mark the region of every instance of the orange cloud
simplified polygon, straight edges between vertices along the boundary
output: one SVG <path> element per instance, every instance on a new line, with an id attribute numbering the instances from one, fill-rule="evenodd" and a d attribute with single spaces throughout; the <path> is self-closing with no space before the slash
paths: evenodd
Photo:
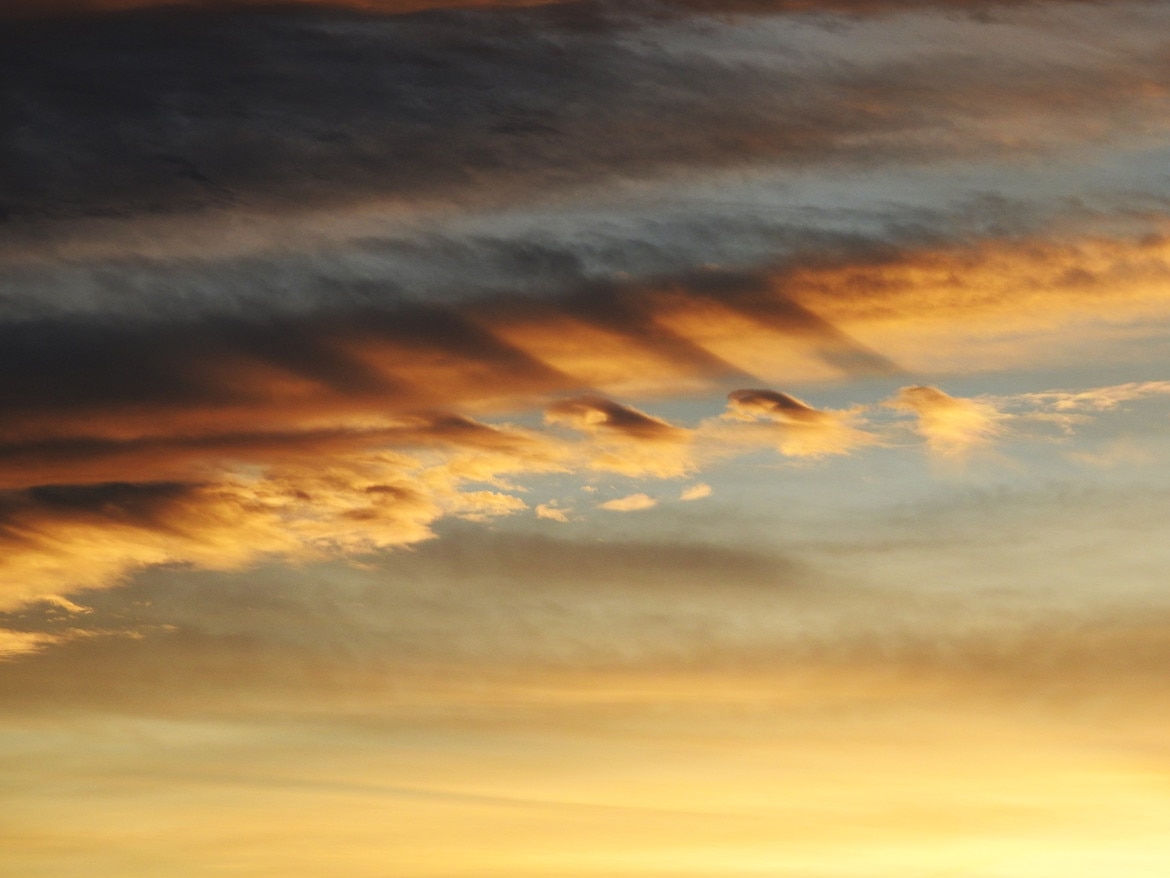
<path id="1" fill-rule="evenodd" d="M 598 508 L 613 511 L 625 512 L 646 510 L 657 505 L 657 501 L 644 493 L 638 493 L 600 503 Z"/>
<path id="2" fill-rule="evenodd" d="M 191 565 L 212 570 L 236 569 L 269 557 L 308 559 L 335 552 L 366 551 L 414 542 L 431 537 L 430 524 L 443 514 L 444 497 L 420 488 L 408 460 L 382 455 L 361 460 L 333 460 L 316 470 L 277 469 L 258 479 L 237 473 L 210 484 L 149 483 L 40 488 L 6 494 L 0 522 L 0 580 L 5 584 L 0 601 L 10 606 L 73 589 L 105 586 L 138 568 L 163 564 Z"/>
<path id="3" fill-rule="evenodd" d="M 877 436 L 854 425 L 860 418 L 858 411 L 834 412 L 818 410 L 787 394 L 765 389 L 744 389 L 729 393 L 727 409 L 721 419 L 706 422 L 700 430 L 706 439 L 731 445 L 770 445 L 788 457 L 809 458 L 845 454 L 878 441 Z"/>
<path id="4" fill-rule="evenodd" d="M 746 389 L 734 391 L 729 395 L 728 417 L 737 420 L 753 421 L 763 419 L 779 423 L 796 424 L 822 424 L 832 420 L 832 416 L 825 412 L 819 411 L 790 395 L 770 390 L 759 390 Z"/>
<path id="5" fill-rule="evenodd" d="M 50 645 L 61 642 L 65 637 L 60 635 L 38 632 L 19 631 L 0 628 L 0 661 L 12 658 L 21 655 L 38 652 Z"/>
<path id="6" fill-rule="evenodd" d="M 554 502 L 546 504 L 540 504 L 536 506 L 535 511 L 538 518 L 550 520 L 565 523 L 569 522 L 568 514 L 571 510 L 561 508 Z"/>
<path id="7" fill-rule="evenodd" d="M 989 240 L 970 246 L 904 252 L 873 260 L 827 267 L 798 268 L 777 276 L 777 285 L 786 293 L 861 343 L 879 351 L 897 351 L 899 365 L 911 372 L 928 373 L 994 371 L 1030 365 L 1081 362 L 1086 344 L 1093 346 L 1096 361 L 1131 362 L 1135 354 L 1135 343 L 1162 333 L 1161 321 L 1170 318 L 1170 238 L 1155 233 L 1138 239 L 1108 238 Z"/>
<path id="8" fill-rule="evenodd" d="M 974 450 L 989 445 L 992 440 L 1002 434 L 1002 423 L 1008 417 L 986 402 L 952 397 L 939 389 L 927 386 L 913 386 L 904 388 L 886 404 L 893 408 L 914 413 L 917 418 L 917 430 L 926 440 L 931 452 L 945 458 L 961 458 Z"/>
<path id="9" fill-rule="evenodd" d="M 454 414 L 388 417 L 379 429 L 157 438 L 106 445 L 91 439 L 58 447 L 42 446 L 39 467 L 8 471 L 6 490 L 0 488 L 0 603 L 14 605 L 80 588 L 101 587 L 146 566 L 173 564 L 231 570 L 271 558 L 302 560 L 383 550 L 429 539 L 433 523 L 446 516 L 481 522 L 531 508 L 519 494 L 526 478 L 545 473 L 614 472 L 637 478 L 679 478 L 740 453 L 770 446 L 787 457 L 816 458 L 894 444 L 902 422 L 881 417 L 882 410 L 912 414 L 930 453 L 955 460 L 1006 435 L 1006 423 L 1085 410 L 1106 411 L 1124 400 L 1169 393 L 1166 381 L 1091 389 L 1024 394 L 1012 398 L 958 399 L 930 386 L 909 386 L 882 406 L 859 406 L 843 411 L 819 410 L 796 397 L 766 388 L 732 391 L 725 414 L 688 429 L 597 395 L 570 397 L 547 405 L 547 431 L 490 425 Z M 608 511 L 634 511 L 651 508 L 658 501 L 640 492 L 598 505 Z M 567 522 L 569 510 L 552 501 L 534 506 L 538 518 Z M 710 496 L 711 486 L 701 482 L 682 489 L 681 501 Z M 26 463 L 34 460 L 35 443 L 23 449 Z"/>
<path id="10" fill-rule="evenodd" d="M 205 482 L 119 482 L 83 485 L 38 486 L 0 493 L 0 605 L 11 606 L 76 589 L 106 586 L 136 569 L 165 564 L 220 570 L 237 569 L 272 557 L 295 561 L 388 549 L 430 539 L 432 522 L 449 515 L 478 522 L 528 509 L 528 503 L 508 490 L 508 474 L 543 472 L 561 466 L 542 455 L 526 458 L 522 447 L 506 450 L 422 447 L 416 456 L 389 450 L 352 451 L 316 457 L 304 452 L 297 460 L 271 461 L 265 467 L 227 467 Z M 478 487 L 485 482 L 499 486 L 494 490 Z"/>
<path id="11" fill-rule="evenodd" d="M 546 422 L 553 425 L 566 426 L 591 436 L 589 466 L 594 469 L 634 476 L 651 475 L 662 478 L 682 476 L 696 467 L 691 448 L 692 434 L 645 413 L 593 395 L 558 401 L 546 409 Z"/>

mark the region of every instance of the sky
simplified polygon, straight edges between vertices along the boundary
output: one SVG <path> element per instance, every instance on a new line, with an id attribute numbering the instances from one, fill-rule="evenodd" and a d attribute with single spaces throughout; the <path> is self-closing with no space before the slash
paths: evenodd
<path id="1" fill-rule="evenodd" d="M 168 2 L 154 0 L 7 0 L 0 16 L 0 871 L 25 878 L 1040 878 L 1170 874 L 1170 539 L 1170 5 L 1154 0 L 695 0 Z"/>

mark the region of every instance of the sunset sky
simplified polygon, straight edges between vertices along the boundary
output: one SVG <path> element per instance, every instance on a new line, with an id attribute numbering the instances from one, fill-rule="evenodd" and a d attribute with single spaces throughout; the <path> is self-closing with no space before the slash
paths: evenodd
<path id="1" fill-rule="evenodd" d="M 156 0 L 0 0 L 0 874 L 38 878 L 1166 878 L 1170 864 L 1170 7 L 1162 0 L 569 0 L 160 3 Z"/>

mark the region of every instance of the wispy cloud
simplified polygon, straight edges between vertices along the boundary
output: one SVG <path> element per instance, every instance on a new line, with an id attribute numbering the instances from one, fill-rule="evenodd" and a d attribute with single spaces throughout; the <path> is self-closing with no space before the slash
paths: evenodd
<path id="1" fill-rule="evenodd" d="M 712 488 L 709 484 L 703 483 L 699 483 L 683 488 L 679 500 L 686 502 L 702 499 L 711 496 L 713 492 Z"/>
<path id="2" fill-rule="evenodd" d="M 570 523 L 569 515 L 571 509 L 563 508 L 559 507 L 555 501 L 544 504 L 538 504 L 535 508 L 535 513 L 538 518 L 550 520 L 565 523 Z"/>
<path id="3" fill-rule="evenodd" d="M 598 508 L 612 511 L 625 512 L 640 511 L 652 508 L 657 505 L 657 500 L 643 493 L 637 493 L 631 495 L 606 501 L 600 504 Z"/>

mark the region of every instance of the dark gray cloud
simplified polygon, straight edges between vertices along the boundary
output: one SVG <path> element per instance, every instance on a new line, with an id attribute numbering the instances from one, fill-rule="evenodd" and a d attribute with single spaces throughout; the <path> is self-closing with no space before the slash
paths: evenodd
<path id="1" fill-rule="evenodd" d="M 429 407 L 442 399 L 442 389 L 406 386 L 345 351 L 347 346 L 369 340 L 399 348 L 405 357 L 439 349 L 510 378 L 510 386 L 517 388 L 550 386 L 557 377 L 554 371 L 504 343 L 449 309 L 417 307 L 386 311 L 361 310 L 334 316 L 317 313 L 303 318 L 216 319 L 148 326 L 49 320 L 0 326 L 0 407 L 0 433 L 21 434 L 25 418 L 44 411 L 96 417 L 146 406 L 158 415 L 209 408 L 249 407 L 256 413 L 273 399 L 271 386 L 240 381 L 250 364 L 258 364 L 302 379 L 319 388 L 322 395 L 333 399 L 374 400 L 389 407 Z M 220 370 L 222 363 L 235 364 L 235 369 Z"/>
<path id="2" fill-rule="evenodd" d="M 717 15 L 785 13 L 840 13 L 862 15 L 879 15 L 924 8 L 965 11 L 982 14 L 1001 7 L 1067 2 L 1100 3 L 1107 0 L 661 0 L 636 4 L 579 0 L 548 0 L 543 4 L 531 4 L 524 0 L 394 0 L 238 0 L 9 0 L 0 12 L 0 17 L 31 19 L 58 18 L 116 12 L 127 9 L 180 6 L 190 9 L 233 10 L 298 5 L 327 9 L 353 9 L 381 15 L 407 15 L 450 8 L 476 7 L 496 11 L 508 10 L 516 6 L 543 5 L 549 7 L 544 13 L 560 20 L 595 25 L 612 17 L 619 17 L 633 6 L 645 15 L 652 10 L 659 16 L 679 13 Z"/>
<path id="3" fill-rule="evenodd" d="M 925 44 L 919 57 L 856 62 L 838 56 L 810 57 L 793 35 L 777 30 L 767 50 L 736 24 L 655 23 L 655 16 L 627 15 L 619 27 L 589 28 L 555 10 L 450 10 L 405 17 L 382 17 L 326 9 L 229 11 L 156 9 L 84 21 L 15 24 L 0 35 L 0 104 L 7 122 L 0 148 L 0 200 L 9 219 L 150 214 L 249 204 L 325 204 L 373 198 L 512 202 L 586 184 L 764 163 L 882 162 L 1019 151 L 1061 135 L 1100 136 L 1103 128 L 1136 124 L 1151 79 L 1164 81 L 1165 65 L 1153 57 L 1106 65 L 974 53 Z M 1051 116 L 1050 130 L 1003 133 L 989 122 L 1025 113 Z"/>

